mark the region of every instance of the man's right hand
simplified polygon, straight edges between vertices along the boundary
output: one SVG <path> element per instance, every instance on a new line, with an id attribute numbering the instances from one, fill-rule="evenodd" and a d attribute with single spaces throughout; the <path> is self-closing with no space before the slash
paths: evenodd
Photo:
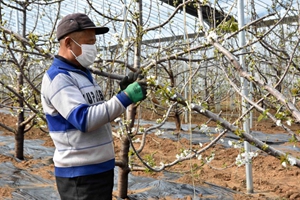
<path id="1" fill-rule="evenodd" d="M 136 81 L 138 78 L 141 79 L 143 78 L 143 75 L 139 72 L 141 71 L 136 71 L 138 72 L 133 73 L 135 72 L 129 72 L 127 76 L 126 76 L 121 80 L 119 84 L 122 91 L 126 89 L 128 86 L 129 85 Z"/>

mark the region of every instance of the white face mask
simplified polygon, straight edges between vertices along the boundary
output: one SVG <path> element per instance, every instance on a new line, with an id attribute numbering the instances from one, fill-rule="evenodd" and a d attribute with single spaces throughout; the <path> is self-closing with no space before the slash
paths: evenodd
<path id="1" fill-rule="evenodd" d="M 85 44 L 83 44 L 79 45 L 76 41 L 71 38 L 77 45 L 81 47 L 82 53 L 78 56 L 76 56 L 72 50 L 70 50 L 72 54 L 73 54 L 76 59 L 82 66 L 87 68 L 89 66 L 94 63 L 94 61 L 97 55 L 97 50 L 95 45 Z"/>

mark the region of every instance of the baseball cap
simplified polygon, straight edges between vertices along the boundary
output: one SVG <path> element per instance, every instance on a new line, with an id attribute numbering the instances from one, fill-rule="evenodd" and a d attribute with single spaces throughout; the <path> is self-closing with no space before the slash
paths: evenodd
<path id="1" fill-rule="evenodd" d="M 82 13 L 74 13 L 72 14 L 66 15 L 66 16 L 62 18 L 57 27 L 57 32 L 56 34 L 58 41 L 64 37 L 66 35 L 73 32 L 89 29 L 95 29 L 96 35 L 100 34 L 104 34 L 108 32 L 110 28 L 106 27 L 96 27 L 95 25 L 87 15 Z"/>

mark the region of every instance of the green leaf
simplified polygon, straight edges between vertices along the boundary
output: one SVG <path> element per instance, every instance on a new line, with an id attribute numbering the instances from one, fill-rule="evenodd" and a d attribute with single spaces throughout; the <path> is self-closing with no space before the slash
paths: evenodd
<path id="1" fill-rule="evenodd" d="M 259 115 L 258 119 L 258 123 L 259 122 L 264 119 L 265 119 L 269 118 L 267 116 L 268 111 L 269 113 L 269 109 L 266 109 L 263 113 Z"/>

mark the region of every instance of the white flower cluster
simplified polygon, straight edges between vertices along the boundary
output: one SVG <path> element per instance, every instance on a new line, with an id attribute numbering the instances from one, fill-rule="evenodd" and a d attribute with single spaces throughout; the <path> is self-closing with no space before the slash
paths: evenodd
<path id="1" fill-rule="evenodd" d="M 159 130 L 156 132 L 155 131 L 155 135 L 158 136 L 163 135 L 165 133 L 163 131 Z"/>
<path id="2" fill-rule="evenodd" d="M 277 120 L 276 123 L 277 126 L 282 126 L 281 120 Z"/>
<path id="3" fill-rule="evenodd" d="M 253 158 L 257 156 L 259 154 L 256 152 L 243 152 L 245 153 L 238 154 L 236 158 L 235 164 L 239 167 L 247 163 L 250 163 L 252 159 Z M 233 147 L 234 148 L 242 148 L 242 143 L 238 141 L 238 142 L 231 141 L 229 140 L 228 142 L 229 146 Z"/>
<path id="4" fill-rule="evenodd" d="M 160 85 L 159 84 L 159 82 L 156 78 L 156 76 L 152 75 L 148 76 L 146 78 L 148 84 L 151 84 L 149 83 L 153 82 L 154 79 L 154 81 L 156 86 Z"/>
<path id="5" fill-rule="evenodd" d="M 176 93 L 170 98 L 175 99 L 179 96 L 176 94 Z M 170 89 L 170 88 L 167 88 L 168 92 L 172 91 Z"/>
<path id="6" fill-rule="evenodd" d="M 196 104 L 193 103 L 192 102 L 190 106 L 192 110 L 193 109 L 196 107 Z"/>
<path id="7" fill-rule="evenodd" d="M 200 132 L 205 133 L 209 131 L 209 127 L 205 124 L 201 124 L 200 131 Z"/>
<path id="8" fill-rule="evenodd" d="M 182 153 L 178 154 L 176 154 L 176 158 L 179 159 L 189 157 L 187 156 L 191 155 L 191 150 L 184 150 Z"/>
<path id="9" fill-rule="evenodd" d="M 217 126 L 215 129 L 215 132 L 222 132 L 223 131 L 222 127 Z"/>
<path id="10" fill-rule="evenodd" d="M 289 163 L 289 164 L 293 166 L 294 165 L 296 165 L 296 159 L 291 157 L 287 157 L 289 158 L 287 159 Z M 287 165 L 287 162 L 285 161 L 281 163 L 283 167 L 285 167 L 286 169 Z"/>
<path id="11" fill-rule="evenodd" d="M 257 152 L 243 152 L 245 153 L 238 154 L 238 156 L 236 158 L 236 162 L 235 162 L 238 167 L 239 167 L 247 163 L 250 163 L 252 159 L 253 158 L 257 156 L 258 155 Z"/>
<path id="12" fill-rule="evenodd" d="M 24 86 L 23 85 L 21 92 L 22 90 L 22 92 L 24 95 L 29 93 L 29 91 L 28 87 Z"/>
<path id="13" fill-rule="evenodd" d="M 202 149 L 203 145 L 201 142 L 200 143 L 199 141 L 199 145 Z"/>
<path id="14" fill-rule="evenodd" d="M 196 157 L 198 160 L 202 160 L 202 155 L 201 154 L 197 154 Z"/>
<path id="15" fill-rule="evenodd" d="M 131 133 L 133 133 L 137 131 L 138 130 L 134 127 L 131 128 Z"/>
<path id="16" fill-rule="evenodd" d="M 117 131 L 117 136 L 119 137 L 123 135 L 124 134 L 124 130 L 123 132 L 122 128 L 118 130 Z"/>
<path id="17" fill-rule="evenodd" d="M 205 159 L 207 163 L 210 163 L 213 159 L 214 161 L 214 158 L 215 154 L 213 152 L 210 157 L 206 157 Z"/>
<path id="18" fill-rule="evenodd" d="M 123 46 L 124 51 L 127 50 L 127 49 L 129 45 L 129 41 L 127 40 L 125 40 Z"/>
<path id="19" fill-rule="evenodd" d="M 117 39 L 121 37 L 118 35 L 120 34 L 116 33 L 112 35 L 114 36 L 113 37 Z"/>
<path id="20" fill-rule="evenodd" d="M 212 43 L 212 42 L 217 40 L 218 36 L 215 31 L 210 31 L 208 35 L 207 36 L 207 41 L 208 43 Z"/>
<path id="21" fill-rule="evenodd" d="M 135 138 L 137 139 L 133 139 L 132 142 L 135 143 L 141 143 L 141 139 L 139 138 Z"/>
<path id="22" fill-rule="evenodd" d="M 159 124 L 164 120 L 162 119 L 158 118 L 160 119 L 156 119 L 156 123 Z"/>
<path id="23" fill-rule="evenodd" d="M 160 162 L 160 167 L 164 167 L 166 165 L 162 162 Z"/>
<path id="24" fill-rule="evenodd" d="M 241 148 L 242 146 L 243 145 L 239 142 L 235 142 L 230 140 L 228 142 L 229 146 L 233 147 L 232 146 L 234 147 L 232 148 Z"/>

